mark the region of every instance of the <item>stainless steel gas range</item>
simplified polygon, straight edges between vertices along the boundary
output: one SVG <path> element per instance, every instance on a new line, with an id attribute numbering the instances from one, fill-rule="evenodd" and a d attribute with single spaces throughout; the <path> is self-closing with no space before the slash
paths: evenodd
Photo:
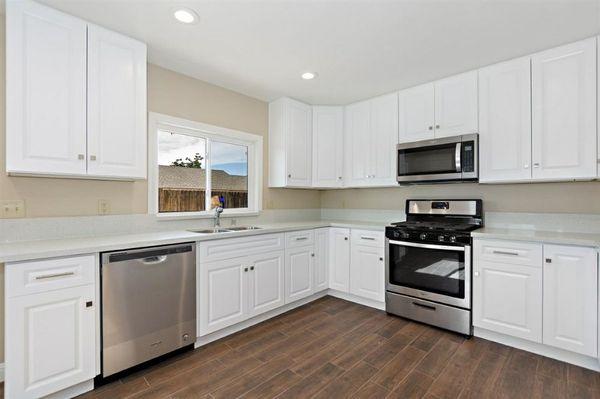
<path id="1" fill-rule="evenodd" d="M 471 231 L 483 226 L 482 200 L 406 200 L 406 221 L 392 224 L 386 228 L 386 312 L 471 336 L 471 284 L 472 278 Z"/>

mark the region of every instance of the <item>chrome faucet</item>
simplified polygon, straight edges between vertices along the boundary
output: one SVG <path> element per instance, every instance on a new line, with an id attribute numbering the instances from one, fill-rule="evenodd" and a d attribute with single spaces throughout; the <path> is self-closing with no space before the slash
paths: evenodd
<path id="1" fill-rule="evenodd" d="M 219 205 L 214 208 L 214 218 L 213 216 L 214 223 L 214 227 L 215 229 L 220 228 L 221 224 L 220 223 L 220 216 L 223 211 L 224 210 L 222 206 Z"/>

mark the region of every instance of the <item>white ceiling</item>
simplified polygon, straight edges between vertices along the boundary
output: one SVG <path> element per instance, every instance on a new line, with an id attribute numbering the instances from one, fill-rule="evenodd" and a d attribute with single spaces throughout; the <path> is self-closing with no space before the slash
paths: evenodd
<path id="1" fill-rule="evenodd" d="M 344 104 L 554 46 L 600 33 L 600 0 L 337 0 L 212 0 L 40 0 L 54 7 L 141 40 L 148 44 L 150 62 L 244 94 L 266 100 L 289 96 L 314 104 Z M 173 19 L 171 11 L 178 6 L 190 7 L 200 15 L 200 23 L 184 26 Z M 303 71 L 316 71 L 320 76 L 312 81 L 304 81 L 299 77 Z"/>

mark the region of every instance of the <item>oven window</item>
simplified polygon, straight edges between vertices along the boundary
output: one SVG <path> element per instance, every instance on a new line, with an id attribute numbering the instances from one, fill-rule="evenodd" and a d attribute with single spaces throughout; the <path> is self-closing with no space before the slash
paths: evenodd
<path id="1" fill-rule="evenodd" d="M 442 173 L 456 173 L 455 155 L 456 147 L 456 143 L 450 143 L 450 144 L 417 148 L 405 149 L 398 150 L 398 176 L 413 175 L 439 174 Z"/>
<path id="2" fill-rule="evenodd" d="M 465 295 L 465 253 L 457 251 L 412 247 L 390 244 L 389 249 L 389 284 L 407 287 L 463 299 Z"/>

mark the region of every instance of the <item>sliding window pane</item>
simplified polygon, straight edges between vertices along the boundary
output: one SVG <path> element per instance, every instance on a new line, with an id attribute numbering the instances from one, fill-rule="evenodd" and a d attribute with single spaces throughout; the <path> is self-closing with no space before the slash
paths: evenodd
<path id="1" fill-rule="evenodd" d="M 163 131 L 158 131 L 158 139 L 159 189 L 158 195 L 159 213 L 172 212 L 196 212 L 205 210 L 206 186 L 206 139 Z"/>
<path id="2" fill-rule="evenodd" d="M 211 203 L 214 205 L 220 202 L 224 208 L 248 208 L 248 147 L 243 145 L 233 144 L 215 141 L 211 141 L 211 192 L 212 198 Z"/>

